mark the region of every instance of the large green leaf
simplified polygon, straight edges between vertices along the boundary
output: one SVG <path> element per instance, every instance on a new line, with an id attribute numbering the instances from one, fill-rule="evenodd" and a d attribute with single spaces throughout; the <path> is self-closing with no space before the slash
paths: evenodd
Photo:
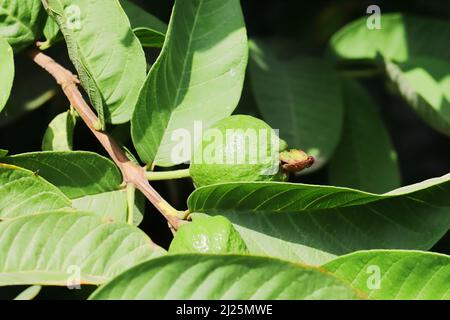
<path id="1" fill-rule="evenodd" d="M 169 299 L 173 300 L 190 299 L 202 300 L 206 299 L 229 300 L 320 299 L 359 299 L 358 293 L 322 270 L 269 258 L 234 255 L 205 255 L 192 254 L 168 256 L 140 264 L 123 273 L 93 293 L 90 299 Z"/>
<path id="2" fill-rule="evenodd" d="M 322 266 L 339 278 L 348 282 L 354 287 L 366 293 L 371 299 L 405 299 L 409 300 L 416 299 L 423 300 L 430 299 L 437 300 L 441 299 L 450 300 L 450 257 L 434 253 L 410 251 L 377 251 L 357 252 L 349 255 L 340 257 Z"/>
<path id="3" fill-rule="evenodd" d="M 99 115 L 99 119 L 114 123 L 120 123 L 127 122 L 131 118 L 140 88 L 145 79 L 146 65 L 144 53 L 138 40 L 133 33 L 126 15 L 117 0 L 92 1 L 88 0 L 44 0 L 50 14 L 54 17 L 60 28 L 67 43 L 69 55 L 77 70 L 81 81 Z"/>
<path id="4" fill-rule="evenodd" d="M 140 229 L 124 224 L 112 224 L 93 214 L 88 213 L 62 212 L 46 213 L 19 218 L 0 223 L 0 285 L 22 285 L 29 284 L 52 285 L 67 285 L 79 272 L 81 284 L 99 284 L 107 281 L 117 274 L 134 265 L 160 255 L 165 251 L 156 245 Z"/>
<path id="5" fill-rule="evenodd" d="M 375 103 L 365 89 L 356 82 L 347 79 L 345 83 L 344 98 L 346 110 L 343 132 L 339 146 L 332 158 L 329 169 L 330 182 L 334 185 L 349 187 L 376 193 L 383 193 L 398 188 L 401 184 L 396 152 L 392 144 L 387 130 L 382 120 Z"/>
<path id="6" fill-rule="evenodd" d="M 47 129 L 44 135 L 42 143 L 42 151 L 71 151 L 73 148 L 73 138 L 74 130 L 76 123 L 76 115 L 70 111 L 67 111 L 58 115 L 52 120 Z"/>
<path id="7" fill-rule="evenodd" d="M 252 87 L 257 104 L 264 118 L 272 127 L 280 130 L 280 136 L 287 141 L 290 147 L 303 149 L 309 154 L 317 158 L 315 168 L 319 167 L 328 160 L 339 142 L 343 119 L 343 103 L 342 90 L 338 75 L 329 64 L 316 58 L 298 57 L 284 61 L 279 59 L 271 50 L 271 48 L 260 41 L 251 41 L 251 52 L 250 69 Z"/>
<path id="8" fill-rule="evenodd" d="M 46 15 L 40 0 L 2 0 L 0 3 L 0 38 L 4 38 L 9 42 L 16 52 L 33 43 L 40 35 L 46 19 Z"/>
<path id="9" fill-rule="evenodd" d="M 12 156 L 2 159 L 3 162 L 12 164 L 36 172 L 45 179 L 59 188 L 65 193 L 67 197 L 73 199 L 90 195 L 117 190 L 119 189 L 122 182 L 122 178 L 120 173 L 116 166 L 110 160 L 92 152 L 77 151 L 75 152 L 37 152 L 21 154 Z"/>
<path id="10" fill-rule="evenodd" d="M 14 65 L 14 57 L 13 52 L 11 47 L 6 40 L 0 38 L 0 58 L 1 56 L 0 63 L 0 112 L 2 111 L 10 95 L 14 78 L 14 74 L 15 70 Z"/>
<path id="11" fill-rule="evenodd" d="M 246 31 L 239 0 L 198 0 L 186 1 L 178 0 L 175 4 L 165 43 L 157 61 L 153 66 L 140 94 L 139 100 L 132 121 L 132 133 L 134 145 L 143 161 L 161 166 L 170 166 L 190 160 L 191 140 L 194 136 L 194 122 L 199 121 L 205 130 L 215 122 L 230 115 L 238 104 L 243 84 L 248 54 Z M 176 147 L 180 149 L 184 148 L 186 152 L 174 160 L 172 153 Z M 188 138 L 179 142 L 179 138 Z"/>
<path id="12" fill-rule="evenodd" d="M 207 213 L 211 215 L 222 215 L 231 220 L 245 241 L 249 250 L 254 253 L 270 255 L 311 264 L 321 264 L 337 256 L 355 251 L 379 248 L 388 249 L 407 249 L 428 250 L 450 229 L 450 173 L 448 175 L 396 190 L 388 194 L 377 195 L 345 188 L 285 183 L 236 183 L 216 185 L 199 188 L 190 197 L 188 201 L 190 212 Z"/>
<path id="13" fill-rule="evenodd" d="M 450 62 L 428 57 L 416 57 L 398 65 L 386 60 L 386 72 L 389 78 L 401 95 L 408 103 L 431 127 L 444 134 L 450 137 Z"/>
<path id="14" fill-rule="evenodd" d="M 450 37 L 450 22 L 426 18 L 412 15 L 383 13 L 381 18 L 382 28 L 372 30 L 367 27 L 367 16 L 355 21 L 342 29 L 332 37 L 330 44 L 331 51 L 338 59 L 374 59 L 379 53 L 387 59 L 399 62 L 404 62 L 412 57 L 419 56 L 427 56 L 439 58 L 447 61 L 450 60 L 450 49 L 446 42 Z"/>
<path id="15" fill-rule="evenodd" d="M 0 220 L 12 218 L 56 209 L 67 208 L 71 206 L 70 200 L 58 189 L 43 179 L 36 173 L 10 165 L 0 163 Z"/>

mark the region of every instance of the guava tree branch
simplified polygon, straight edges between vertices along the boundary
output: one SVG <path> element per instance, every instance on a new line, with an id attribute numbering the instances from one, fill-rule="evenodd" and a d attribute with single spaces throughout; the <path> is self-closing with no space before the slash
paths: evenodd
<path id="1" fill-rule="evenodd" d="M 73 73 L 62 66 L 50 57 L 34 48 L 30 53 L 30 55 L 34 62 L 40 66 L 53 76 L 62 89 L 69 101 L 71 105 L 78 113 L 82 119 L 121 171 L 125 183 L 133 185 L 144 194 L 147 199 L 160 211 L 174 229 L 178 229 L 183 222 L 185 212 L 175 210 L 166 200 L 162 198 L 159 194 L 149 183 L 146 176 L 146 170 L 133 162 L 126 155 L 122 148 L 108 133 L 96 130 L 95 127 L 99 120 L 91 108 L 84 99 L 78 88 L 79 80 Z"/>

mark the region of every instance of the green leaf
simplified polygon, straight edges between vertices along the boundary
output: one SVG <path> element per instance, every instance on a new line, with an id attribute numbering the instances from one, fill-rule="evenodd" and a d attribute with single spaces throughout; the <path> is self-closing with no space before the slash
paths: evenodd
<path id="1" fill-rule="evenodd" d="M 143 47 L 160 48 L 163 46 L 165 39 L 165 35 L 154 30 L 147 28 L 134 28 L 133 31 Z"/>
<path id="2" fill-rule="evenodd" d="M 128 17 L 130 21 L 133 31 L 141 43 L 145 47 L 151 47 L 160 48 L 163 46 L 165 38 L 165 34 L 167 31 L 167 25 L 156 17 L 146 11 L 140 7 L 129 1 L 122 0 L 121 2 L 122 6 Z"/>
<path id="3" fill-rule="evenodd" d="M 320 269 L 313 268 L 269 258 L 234 255 L 206 255 L 190 254 L 167 256 L 143 263 L 128 270 L 95 291 L 90 298 L 95 300 L 110 299 L 156 299 L 185 300 L 183 299 L 204 300 L 210 299 L 219 300 L 256 300 L 295 299 L 359 299 L 358 293 Z"/>
<path id="4" fill-rule="evenodd" d="M 46 211 L 65 208 L 69 208 L 71 204 L 69 199 L 58 189 L 43 179 L 37 174 L 27 170 L 10 165 L 0 163 L 0 220 L 13 218 Z"/>
<path id="5" fill-rule="evenodd" d="M 432 19 L 412 15 L 383 13 L 381 20 L 382 28 L 372 30 L 368 28 L 366 23 L 367 17 L 359 19 L 346 26 L 333 36 L 330 42 L 330 51 L 337 59 L 374 59 L 380 53 L 384 58 L 398 62 L 404 62 L 413 57 L 420 56 L 426 56 L 440 58 L 447 61 L 450 60 L 450 50 L 446 42 L 450 37 L 450 22 Z"/>
<path id="6" fill-rule="evenodd" d="M 386 60 L 386 72 L 389 78 L 400 94 L 425 122 L 436 130 L 450 137 L 450 63 L 437 59 L 426 57 L 418 57 L 411 59 L 404 63 L 398 65 Z"/>
<path id="7" fill-rule="evenodd" d="M 153 66 L 141 91 L 139 99 L 132 121 L 132 135 L 134 144 L 140 157 L 144 162 L 166 167 L 190 160 L 191 147 L 200 137 L 193 141 L 184 140 L 178 141 L 180 132 L 184 137 L 194 137 L 194 122 L 200 122 L 204 130 L 217 121 L 230 115 L 237 105 L 242 90 L 248 53 L 246 30 L 239 0 L 202 0 L 182 1 L 178 0 L 175 4 L 166 39 L 161 53 L 157 61 Z M 172 155 L 176 148 L 186 151 L 175 160 Z"/>
<path id="8" fill-rule="evenodd" d="M 8 157 L 2 160 L 3 162 L 15 165 L 36 172 L 48 181 L 59 188 L 71 199 L 117 190 L 119 189 L 122 182 L 122 178 L 119 171 L 112 161 L 95 153 L 82 151 L 70 152 L 58 152 L 35 152 L 16 155 Z"/>
<path id="9" fill-rule="evenodd" d="M 428 250 L 450 229 L 450 173 L 444 176 L 380 195 L 344 188 L 285 183 L 234 183 L 210 186 L 197 189 L 189 198 L 188 203 L 190 211 L 225 216 L 233 223 L 252 253 L 263 254 L 315 265 L 324 263 L 336 256 L 355 251 L 379 248 L 386 249 L 407 249 Z"/>
<path id="10" fill-rule="evenodd" d="M 300 148 L 317 159 L 315 169 L 319 168 L 329 159 L 339 142 L 343 119 L 343 96 L 339 77 L 332 67 L 328 63 L 315 58 L 305 57 L 296 57 L 292 59 L 283 61 L 276 57 L 271 48 L 260 41 L 252 41 L 250 47 L 251 57 L 250 69 L 252 89 L 258 106 L 264 118 L 272 127 L 280 130 L 280 136 L 293 148 Z"/>
<path id="11" fill-rule="evenodd" d="M 127 210 L 128 206 L 127 201 L 127 194 L 125 189 L 119 190 L 90 195 L 72 200 L 73 207 L 81 211 L 92 212 L 104 217 L 113 222 L 127 223 Z M 142 222 L 144 213 L 144 206 L 145 204 L 144 199 L 141 194 L 136 194 L 134 210 L 134 225 L 138 225 Z"/>
<path id="12" fill-rule="evenodd" d="M 2 0 L 0 3 L 0 38 L 6 39 L 13 48 L 15 52 L 17 52 L 29 45 L 39 38 L 40 34 L 45 23 L 46 15 L 40 0 Z"/>
<path id="13" fill-rule="evenodd" d="M 120 0 L 121 4 L 130 21 L 131 26 L 133 29 L 140 28 L 148 28 L 163 34 L 164 35 L 167 31 L 167 24 L 166 24 L 156 17 L 131 1 L 127 0 Z"/>
<path id="14" fill-rule="evenodd" d="M 0 91 L 0 112 L 2 111 L 6 104 L 9 98 L 11 91 L 13 83 L 15 70 L 14 65 L 14 58 L 13 51 L 11 47 L 6 40 L 0 38 Z"/>
<path id="15" fill-rule="evenodd" d="M 35 298 L 40 292 L 42 288 L 42 286 L 34 285 L 36 286 L 31 286 L 26 289 L 19 294 L 14 300 L 31 300 Z"/>
<path id="16" fill-rule="evenodd" d="M 35 64 L 26 54 L 19 54 L 14 56 L 15 62 L 15 78 L 10 97 L 6 106 L 0 114 L 0 126 L 5 126 L 15 121 L 25 114 L 34 110 L 42 106 L 47 102 L 54 97 L 57 92 L 57 85 L 53 78 L 46 72 L 43 72 L 41 68 Z"/>
<path id="17" fill-rule="evenodd" d="M 93 214 L 87 213 L 63 212 L 51 212 L 14 219 L 0 223 L 0 286 L 37 284 L 42 285 L 58 285 L 77 284 L 77 275 L 81 284 L 100 284 L 107 281 L 119 273 L 134 265 L 160 255 L 165 251 L 156 245 L 140 229 L 124 224 L 112 224 Z"/>
<path id="18" fill-rule="evenodd" d="M 71 111 L 67 111 L 58 115 L 52 120 L 47 129 L 44 135 L 42 143 L 42 151 L 71 151 L 73 148 L 73 138 L 74 130 L 76 123 L 76 117 Z"/>
<path id="19" fill-rule="evenodd" d="M 43 34 L 45 38 L 45 42 L 40 43 L 38 47 L 42 50 L 45 50 L 49 48 L 57 42 L 63 39 L 63 37 L 61 33 L 58 25 L 54 19 L 50 16 L 48 16 L 43 30 Z"/>
<path id="20" fill-rule="evenodd" d="M 346 111 L 343 132 L 340 144 L 332 158 L 329 169 L 330 182 L 335 185 L 355 188 L 369 192 L 380 193 L 386 192 L 401 186 L 400 175 L 396 153 L 378 110 L 377 106 L 370 95 L 361 85 L 354 81 L 346 80 L 344 94 Z"/>
<path id="21" fill-rule="evenodd" d="M 353 287 L 365 292 L 371 299 L 426 300 L 450 300 L 450 294 L 449 286 L 450 280 L 450 256 L 426 252 L 404 251 L 386 251 L 376 250 L 374 251 L 358 252 L 337 258 L 322 267 L 335 274 L 339 278 L 351 283 Z"/>
<path id="22" fill-rule="evenodd" d="M 0 158 L 2 158 L 8 155 L 9 151 L 8 150 L 0 149 Z"/>
<path id="23" fill-rule="evenodd" d="M 129 121 L 133 112 L 139 91 L 145 78 L 146 66 L 144 53 L 138 40 L 133 33 L 126 15 L 117 0 L 92 1 L 88 0 L 45 0 L 49 12 L 55 19 L 59 26 L 68 46 L 69 55 L 78 72 L 81 81 L 99 115 L 100 120 L 104 125 L 103 120 L 114 123 L 123 123 Z"/>
<path id="24" fill-rule="evenodd" d="M 126 191 L 122 184 L 122 177 L 119 171 L 113 162 L 95 153 L 80 151 L 73 152 L 40 152 L 28 153 L 12 156 L 2 159 L 3 162 L 10 163 L 34 171 L 60 189 L 68 197 L 73 200 L 72 205 L 73 207 L 83 211 L 92 212 L 109 219 L 114 222 L 126 222 L 127 214 L 127 202 Z M 144 204 L 142 195 L 138 194 L 135 199 L 135 224 L 138 225 L 143 220 Z"/>

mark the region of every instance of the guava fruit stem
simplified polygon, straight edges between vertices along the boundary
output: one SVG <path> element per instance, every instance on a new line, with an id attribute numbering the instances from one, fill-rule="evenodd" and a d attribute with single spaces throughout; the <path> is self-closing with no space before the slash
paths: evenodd
<path id="1" fill-rule="evenodd" d="M 169 171 L 158 172 L 154 172 L 152 171 L 146 172 L 146 176 L 149 181 L 171 180 L 175 179 L 179 179 L 186 178 L 190 177 L 189 169 L 183 169 L 179 170 Z"/>

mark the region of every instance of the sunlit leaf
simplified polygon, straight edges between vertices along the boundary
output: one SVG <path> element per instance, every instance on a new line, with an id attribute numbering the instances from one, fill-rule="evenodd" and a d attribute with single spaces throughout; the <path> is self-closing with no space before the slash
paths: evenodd
<path id="1" fill-rule="evenodd" d="M 18 217 L 56 209 L 67 208 L 71 207 L 71 202 L 61 191 L 39 176 L 37 173 L 10 165 L 4 164 L 0 164 L 0 220 Z"/>
<path id="2" fill-rule="evenodd" d="M 72 201 L 72 206 L 77 209 L 88 212 L 92 212 L 105 218 L 113 222 L 126 222 L 128 205 L 127 200 L 126 191 L 122 183 L 122 177 L 119 171 L 113 162 L 108 159 L 91 152 L 76 151 L 74 152 L 42 152 L 28 153 L 7 157 L 1 160 L 4 162 L 13 164 L 30 170 L 37 173 L 65 193 Z M 143 197 L 140 193 L 135 196 L 134 219 L 135 226 L 143 220 L 144 204 Z"/>
<path id="3" fill-rule="evenodd" d="M 77 198 L 72 201 L 73 207 L 81 211 L 92 212 L 104 217 L 113 222 L 121 222 L 123 223 L 127 222 L 127 211 L 128 207 L 127 198 L 127 193 L 125 189 L 112 191 L 95 194 Z M 142 222 L 145 208 L 142 194 L 136 194 L 134 209 L 134 219 L 133 224 L 138 225 Z"/>
<path id="4" fill-rule="evenodd" d="M 207 213 L 211 215 L 223 215 L 232 221 L 246 243 L 250 252 L 268 255 L 315 265 L 324 263 L 337 256 L 359 250 L 378 249 L 405 249 L 428 250 L 450 229 L 450 174 L 444 176 L 379 195 L 346 188 L 285 183 L 235 183 L 215 185 L 197 189 L 190 197 L 188 202 L 191 212 Z"/>
<path id="5" fill-rule="evenodd" d="M 73 138 L 74 130 L 76 123 L 76 117 L 71 111 L 67 111 L 58 115 L 52 120 L 47 129 L 43 138 L 42 145 L 42 151 L 71 151 L 73 148 Z"/>
<path id="6" fill-rule="evenodd" d="M 88 0 L 44 0 L 49 12 L 55 19 L 59 26 L 68 46 L 69 55 L 78 72 L 81 81 L 99 115 L 100 121 L 104 120 L 114 123 L 120 123 L 127 122 L 131 118 L 140 88 L 145 78 L 146 68 L 145 56 L 140 43 L 131 30 L 129 20 L 117 0 L 92 1 Z"/>
<path id="7" fill-rule="evenodd" d="M 74 152 L 39 152 L 27 153 L 11 156 L 1 160 L 5 162 L 36 172 L 45 179 L 62 190 L 69 198 L 73 199 L 89 195 L 111 191 L 118 190 L 122 182 L 122 178 L 119 171 L 112 161 L 99 155 L 89 152 L 78 151 Z"/>
<path id="8" fill-rule="evenodd" d="M 322 270 L 268 258 L 236 255 L 205 255 L 192 254 L 188 255 L 178 255 L 162 257 L 139 265 L 123 273 L 93 293 L 90 299 L 158 299 L 181 300 L 187 299 L 200 300 L 208 299 L 221 300 L 255 300 L 296 299 L 357 299 L 361 297 L 357 292 Z"/>
<path id="9" fill-rule="evenodd" d="M 381 19 L 381 29 L 369 29 L 367 26 L 367 17 L 360 18 L 346 26 L 334 35 L 330 42 L 330 52 L 337 59 L 373 59 L 380 53 L 384 58 L 398 62 L 404 62 L 414 57 L 421 56 L 440 58 L 447 61 L 450 60 L 450 49 L 447 44 L 447 40 L 450 36 L 450 23 L 446 21 L 411 15 L 395 13 L 383 13 Z"/>
<path id="10" fill-rule="evenodd" d="M 45 11 L 40 0 L 2 0 L 0 3 L 0 38 L 3 38 L 7 40 L 13 48 L 15 52 L 19 51 L 33 43 L 40 35 L 46 19 Z"/>
<path id="11" fill-rule="evenodd" d="M 11 47 L 6 40 L 0 38 L 0 58 L 1 56 L 0 63 L 0 112 L 2 111 L 10 95 L 13 83 L 15 70 L 14 65 L 14 60 L 13 51 Z"/>
<path id="12" fill-rule="evenodd" d="M 239 101 L 243 84 L 248 53 L 246 30 L 239 0 L 200 0 L 186 1 L 178 0 L 175 4 L 165 43 L 159 58 L 152 68 L 146 82 L 141 91 L 138 103 L 132 121 L 132 133 L 133 141 L 141 159 L 145 162 L 161 166 L 170 166 L 190 160 L 191 139 L 176 141 L 181 137 L 176 133 L 184 133 L 183 137 L 194 137 L 194 124 L 197 120 L 205 129 L 217 121 L 231 114 Z M 174 160 L 173 154 L 175 146 L 186 151 Z"/>
<path id="13" fill-rule="evenodd" d="M 425 57 L 413 58 L 404 63 L 398 65 L 390 61 L 386 61 L 386 70 L 389 78 L 401 95 L 423 120 L 432 127 L 443 134 L 450 136 L 450 63 L 441 60 Z"/>
<path id="14" fill-rule="evenodd" d="M 0 223 L 0 286 L 33 284 L 48 285 L 60 285 L 99 284 L 107 281 L 119 273 L 134 265 L 163 254 L 164 250 L 156 245 L 140 230 L 126 224 L 116 223 L 112 224 L 98 216 L 90 213 L 65 212 L 61 211 L 23 217 Z M 76 275 L 80 276 L 80 283 L 76 283 Z"/>
<path id="15" fill-rule="evenodd" d="M 340 279 L 352 284 L 352 286 L 364 292 L 372 299 L 431 300 L 450 300 L 450 256 L 426 252 L 410 251 L 389 251 L 373 250 L 375 251 L 358 252 L 345 256 L 340 257 L 322 266 Z"/>

